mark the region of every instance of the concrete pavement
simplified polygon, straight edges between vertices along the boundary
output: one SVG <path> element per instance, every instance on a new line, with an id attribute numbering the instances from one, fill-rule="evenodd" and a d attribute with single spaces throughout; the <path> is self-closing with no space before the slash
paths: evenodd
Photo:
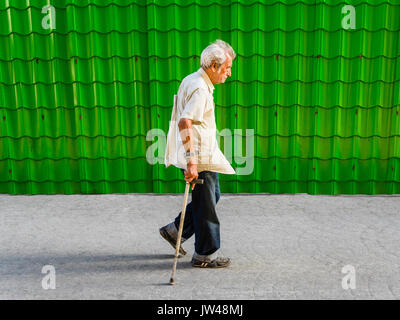
<path id="1" fill-rule="evenodd" d="M 302 194 L 292 195 L 243 195 L 223 194 L 217 208 L 221 224 L 222 254 L 232 259 L 232 265 L 226 269 L 213 270 L 192 268 L 190 262 L 195 239 L 189 239 L 184 245 L 189 255 L 179 259 L 175 286 L 168 286 L 172 266 L 174 250 L 158 233 L 158 228 L 170 222 L 181 209 L 183 195 L 154 195 L 132 194 L 12 196 L 2 194 L 0 198 L 0 299 L 389 299 L 400 299 L 400 196 L 314 196 Z M 52 279 L 50 269 L 41 269 L 47 265 L 54 267 L 55 275 Z M 51 284 L 55 284 L 55 289 L 43 289 Z M 354 289 L 343 289 L 354 284 Z"/>

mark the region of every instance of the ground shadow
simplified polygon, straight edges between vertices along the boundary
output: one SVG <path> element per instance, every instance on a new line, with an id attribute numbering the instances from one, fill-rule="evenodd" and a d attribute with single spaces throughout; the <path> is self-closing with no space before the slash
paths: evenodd
<path id="1" fill-rule="evenodd" d="M 53 265 L 58 272 L 65 273 L 89 273 L 139 271 L 143 270 L 143 272 L 162 270 L 168 270 L 172 269 L 174 254 L 156 254 L 104 255 L 78 254 L 74 255 L 59 256 L 55 255 L 20 256 L 16 255 L 0 256 L 1 265 L 0 270 L 0 275 L 5 276 L 35 274 L 41 274 L 42 267 L 46 265 Z M 180 269 L 190 267 L 190 263 L 181 257 L 178 263 Z"/>

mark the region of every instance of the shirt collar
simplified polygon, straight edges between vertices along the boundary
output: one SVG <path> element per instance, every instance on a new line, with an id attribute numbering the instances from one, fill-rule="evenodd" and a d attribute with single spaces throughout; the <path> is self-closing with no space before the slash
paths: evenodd
<path id="1" fill-rule="evenodd" d="M 203 68 L 200 68 L 198 71 L 201 75 L 206 83 L 209 89 L 210 93 L 213 93 L 214 87 L 206 72 L 205 72 Z"/>

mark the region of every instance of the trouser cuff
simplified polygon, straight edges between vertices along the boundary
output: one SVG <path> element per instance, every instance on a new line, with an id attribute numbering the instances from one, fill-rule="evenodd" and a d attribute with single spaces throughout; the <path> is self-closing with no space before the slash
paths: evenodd
<path id="1" fill-rule="evenodd" d="M 178 236 L 178 229 L 176 227 L 174 222 L 171 223 L 166 226 L 166 228 L 167 232 L 176 240 Z M 186 240 L 185 238 L 181 237 L 181 243 L 185 242 Z"/>
<path id="2" fill-rule="evenodd" d="M 218 254 L 217 255 L 218 249 L 217 251 L 210 255 L 202 255 L 198 254 L 195 252 L 194 251 L 193 258 L 194 258 L 201 261 L 205 261 L 209 259 L 211 261 L 217 258 Z"/>

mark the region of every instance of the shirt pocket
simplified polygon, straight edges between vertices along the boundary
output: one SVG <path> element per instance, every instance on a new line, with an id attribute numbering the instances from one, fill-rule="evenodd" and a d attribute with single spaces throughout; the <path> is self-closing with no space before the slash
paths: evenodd
<path id="1" fill-rule="evenodd" d="M 206 113 L 210 112 L 214 112 L 215 106 L 214 99 L 213 101 L 213 96 L 211 95 L 210 94 L 207 98 L 206 108 L 205 111 Z"/>

